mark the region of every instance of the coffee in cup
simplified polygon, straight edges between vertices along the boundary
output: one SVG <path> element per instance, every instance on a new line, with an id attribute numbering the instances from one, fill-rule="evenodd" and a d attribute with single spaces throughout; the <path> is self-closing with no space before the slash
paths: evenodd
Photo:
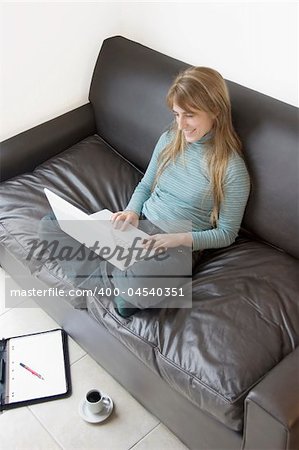
<path id="1" fill-rule="evenodd" d="M 90 413 L 95 414 L 97 414 L 101 412 L 105 406 L 108 406 L 110 402 L 108 398 L 102 395 L 102 394 L 99 390 L 95 389 L 90 389 L 86 394 L 86 399 L 85 397 L 87 407 Z"/>

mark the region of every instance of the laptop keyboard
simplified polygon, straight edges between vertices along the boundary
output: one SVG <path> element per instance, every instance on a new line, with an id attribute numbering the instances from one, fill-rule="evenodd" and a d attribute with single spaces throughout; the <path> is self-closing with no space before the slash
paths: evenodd
<path id="1" fill-rule="evenodd" d="M 115 244 L 119 246 L 124 249 L 129 251 L 132 245 L 133 244 L 129 242 L 122 239 L 118 236 L 114 235 L 114 238 Z M 138 256 L 142 257 L 146 255 L 147 253 L 147 249 L 144 249 L 142 253 Z M 140 250 L 140 248 L 138 245 L 135 249 L 135 251 Z"/>
<path id="2" fill-rule="evenodd" d="M 120 238 L 116 236 L 114 236 L 114 238 L 115 244 L 127 250 L 131 247 L 131 244 L 129 242 L 125 241 Z"/>

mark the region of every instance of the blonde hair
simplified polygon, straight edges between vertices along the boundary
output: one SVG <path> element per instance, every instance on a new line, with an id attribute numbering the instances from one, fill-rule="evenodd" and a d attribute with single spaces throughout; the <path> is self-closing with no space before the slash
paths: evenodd
<path id="1" fill-rule="evenodd" d="M 211 181 L 211 191 L 213 195 L 213 207 L 210 218 L 210 222 L 213 227 L 217 226 L 220 208 L 222 202 L 224 198 L 223 183 L 229 158 L 234 153 L 242 154 L 241 147 L 241 142 L 234 129 L 232 124 L 230 99 L 227 87 L 224 79 L 216 70 L 206 67 L 190 67 L 178 75 L 169 89 L 166 99 L 167 105 L 172 110 L 174 103 L 187 112 L 205 111 L 210 114 L 213 119 L 213 123 L 211 136 L 204 143 L 207 150 L 206 154 L 207 158 L 207 165 Z M 163 150 L 160 155 L 158 163 L 158 170 L 152 188 L 153 190 L 161 174 L 168 164 L 176 159 L 178 155 L 184 152 L 188 144 L 182 131 L 178 129 L 178 127 L 175 120 L 172 126 L 173 136 L 171 141 Z"/>

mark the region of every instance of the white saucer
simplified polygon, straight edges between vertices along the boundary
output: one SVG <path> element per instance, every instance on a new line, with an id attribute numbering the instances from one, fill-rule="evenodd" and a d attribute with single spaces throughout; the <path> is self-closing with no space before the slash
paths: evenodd
<path id="1" fill-rule="evenodd" d="M 109 417 L 113 409 L 113 401 L 108 395 L 104 394 L 102 395 L 107 398 L 109 401 L 109 405 L 104 405 L 104 406 L 103 410 L 99 413 L 92 413 L 88 410 L 85 398 L 80 402 L 79 407 L 79 415 L 86 421 L 90 423 L 98 423 L 103 421 Z"/>

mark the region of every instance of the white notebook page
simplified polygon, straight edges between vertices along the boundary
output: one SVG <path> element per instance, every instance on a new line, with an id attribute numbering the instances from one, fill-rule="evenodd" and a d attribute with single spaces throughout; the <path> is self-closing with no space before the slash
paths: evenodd
<path id="1" fill-rule="evenodd" d="M 61 394 L 67 392 L 67 384 L 65 370 L 63 347 L 62 334 L 60 330 L 55 330 L 49 332 L 33 335 L 11 338 L 8 343 L 9 346 L 8 351 L 9 356 L 8 367 L 8 403 L 23 401 Z M 20 365 L 21 362 L 40 375 L 45 379 L 41 379 Z"/>

